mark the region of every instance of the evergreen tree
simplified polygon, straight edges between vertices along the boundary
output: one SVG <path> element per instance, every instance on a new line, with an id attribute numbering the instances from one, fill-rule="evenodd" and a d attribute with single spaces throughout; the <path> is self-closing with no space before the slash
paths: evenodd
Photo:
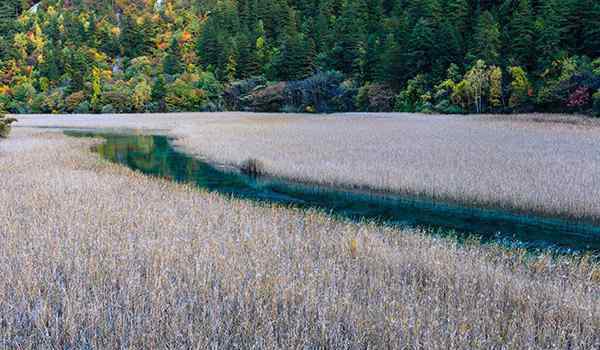
<path id="1" fill-rule="evenodd" d="M 447 19 L 450 23 L 456 30 L 456 31 L 462 35 L 466 34 L 469 24 L 470 10 L 470 6 L 468 0 L 448 0 L 446 7 L 447 11 L 446 10 Z"/>
<path id="2" fill-rule="evenodd" d="M 317 51 L 325 51 L 329 46 L 329 35 L 330 31 L 328 14 L 326 12 L 325 8 L 321 5 L 319 12 L 315 21 L 314 32 L 313 36 L 315 41 Z"/>
<path id="3" fill-rule="evenodd" d="M 596 1 L 592 1 L 589 7 L 589 9 L 586 13 L 587 15 L 585 19 L 584 25 L 583 44 L 584 48 L 583 52 L 593 58 L 600 57 L 600 2 Z"/>
<path id="4" fill-rule="evenodd" d="M 501 43 L 501 34 L 499 26 L 492 14 L 488 11 L 484 11 L 479 17 L 477 23 L 474 34 L 473 41 L 469 55 L 469 58 L 473 61 L 480 59 L 487 63 L 495 65 L 499 64 Z"/>
<path id="5" fill-rule="evenodd" d="M 244 33 L 240 33 L 237 37 L 238 56 L 237 67 L 238 65 L 237 74 L 237 78 L 244 79 L 253 76 L 258 75 L 260 70 L 260 64 L 257 57 L 254 42 L 255 44 L 256 40 L 254 40 L 248 35 Z"/>
<path id="6" fill-rule="evenodd" d="M 161 74 L 156 78 L 152 87 L 151 93 L 151 97 L 153 101 L 155 101 L 158 105 L 158 112 L 166 112 L 165 96 L 166 98 L 166 88 L 165 77 Z"/>
<path id="7" fill-rule="evenodd" d="M 361 20 L 365 17 L 359 17 L 359 9 L 358 2 L 361 0 L 347 0 L 344 4 L 341 17 L 337 19 L 334 29 L 334 36 L 333 40 L 335 44 L 329 55 L 334 64 L 333 68 L 347 74 L 353 74 L 356 68 L 355 64 L 360 55 L 360 50 L 363 38 L 365 34 L 365 23 Z"/>
<path id="8" fill-rule="evenodd" d="M 432 72 L 436 80 L 441 80 L 444 76 L 451 63 L 460 64 L 462 65 L 463 58 L 463 53 L 461 36 L 456 27 L 451 24 L 450 21 L 443 21 L 440 28 L 437 32 L 435 38 L 435 42 L 433 52 L 433 56 L 435 60 L 434 66 Z"/>
<path id="9" fill-rule="evenodd" d="M 519 0 L 518 6 L 512 17 L 510 25 L 510 52 L 513 64 L 526 66 L 529 67 L 533 66 L 532 60 L 534 45 L 534 22 L 531 6 L 529 0 Z"/>
<path id="10" fill-rule="evenodd" d="M 289 21 L 279 49 L 279 53 L 273 63 L 274 68 L 276 73 L 276 77 L 280 80 L 295 80 L 303 78 L 307 75 L 307 47 L 301 35 L 298 31 L 295 16 L 292 12 L 289 17 Z"/>
<path id="11" fill-rule="evenodd" d="M 219 28 L 215 20 L 209 19 L 203 28 L 197 46 L 197 54 L 201 62 L 204 67 L 212 66 L 216 69 L 225 65 L 227 59 L 224 53 L 225 49 L 225 46 L 219 32 Z"/>
<path id="12" fill-rule="evenodd" d="M 70 78 L 70 90 L 73 92 L 80 91 L 84 89 L 85 78 L 88 74 L 89 68 L 88 60 L 86 54 L 82 50 L 78 49 L 73 50 L 69 49 L 67 52 L 66 62 L 65 65 L 66 71 Z"/>
<path id="13" fill-rule="evenodd" d="M 586 15 L 589 8 L 589 3 L 594 0 L 562 0 L 560 5 L 562 22 L 561 26 L 564 32 L 562 45 L 572 53 L 581 51 L 584 41 L 584 30 Z"/>
<path id="14" fill-rule="evenodd" d="M 165 74 L 172 75 L 181 73 L 184 69 L 183 65 L 181 61 L 181 55 L 179 43 L 176 38 L 172 38 L 171 42 L 166 53 L 163 64 L 163 70 Z"/>
<path id="15" fill-rule="evenodd" d="M 361 55 L 361 81 L 365 82 L 380 81 L 384 78 L 380 74 L 382 70 L 380 58 L 381 54 L 381 40 L 377 34 L 370 34 L 367 39 L 366 46 Z"/>
<path id="16" fill-rule="evenodd" d="M 51 42 L 45 46 L 44 51 L 44 61 L 39 66 L 39 75 L 47 78 L 51 81 L 58 81 L 61 75 L 61 72 L 59 68 L 60 63 L 59 54 L 58 48 L 56 48 L 53 42 Z"/>
<path id="17" fill-rule="evenodd" d="M 382 29 L 383 23 L 382 24 L 383 14 L 383 4 L 381 0 L 366 0 L 365 4 L 366 8 L 366 33 L 371 36 L 380 34 Z"/>
<path id="18" fill-rule="evenodd" d="M 432 57 L 434 46 L 434 34 L 431 25 L 427 19 L 422 18 L 417 23 L 413 29 L 409 41 L 409 46 L 410 50 L 409 55 L 409 64 L 413 71 L 413 76 L 420 72 L 427 72 L 431 71 L 433 57 Z"/>
<path id="19" fill-rule="evenodd" d="M 545 0 L 541 8 L 541 13 L 535 24 L 536 32 L 536 41 L 535 45 L 538 65 L 545 68 L 560 52 L 561 34 L 561 29 L 560 25 L 561 21 L 559 10 L 560 5 L 559 0 Z"/>

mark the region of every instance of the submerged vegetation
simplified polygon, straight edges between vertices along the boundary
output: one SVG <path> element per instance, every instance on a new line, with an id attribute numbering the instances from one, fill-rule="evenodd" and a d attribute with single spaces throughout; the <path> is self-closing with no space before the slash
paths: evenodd
<path id="1" fill-rule="evenodd" d="M 460 348 L 551 348 L 592 349 L 599 343 L 600 303 L 600 268 L 587 257 L 528 257 L 524 252 L 474 244 L 458 245 L 452 241 L 424 235 L 418 231 L 339 221 L 316 211 L 301 211 L 231 199 L 147 177 L 100 160 L 85 149 L 93 142 L 19 128 L 0 148 L 0 243 L 0 346 L 10 348 L 86 348 L 90 347 L 189 348 L 418 348 L 437 349 Z"/>
<path id="2" fill-rule="evenodd" d="M 595 0 L 485 1 L 463 0 L 330 0 L 313 2 L 296 0 L 228 0 L 210 1 L 188 0 L 135 1 L 113 0 L 42 0 L 32 10 L 26 10 L 33 0 L 4 0 L 0 6 L 0 104 L 13 113 L 99 113 L 236 110 L 314 112 L 355 111 L 385 111 L 459 113 L 551 111 L 599 115 L 600 109 L 600 4 Z"/>

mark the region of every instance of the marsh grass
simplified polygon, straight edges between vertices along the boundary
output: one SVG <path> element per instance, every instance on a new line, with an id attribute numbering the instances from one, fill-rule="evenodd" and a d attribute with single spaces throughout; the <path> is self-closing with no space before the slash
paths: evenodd
<path id="1" fill-rule="evenodd" d="M 22 116 L 19 126 L 61 126 L 103 128 L 139 128 L 168 130 L 169 135 L 177 137 L 176 143 L 186 151 L 207 160 L 239 167 L 245 161 L 259 156 L 266 174 L 302 182 L 403 194 L 476 207 L 498 208 L 520 213 L 566 218 L 575 221 L 600 223 L 600 143 L 600 120 L 553 114 L 462 116 L 357 113 L 337 115 L 296 115 L 237 113 L 185 113 L 181 114 L 97 116 Z"/>
<path id="2" fill-rule="evenodd" d="M 12 138 L 0 144 L 0 344 L 0 348 L 212 348 L 448 349 L 592 349 L 600 346 L 600 289 L 597 264 L 585 257 L 530 257 L 522 251 L 475 244 L 458 245 L 451 240 L 431 237 L 414 230 L 401 230 L 373 224 L 340 221 L 318 212 L 233 200 L 186 186 L 147 177 L 99 159 L 88 150 L 93 141 L 68 138 L 58 134 L 17 129 Z"/>

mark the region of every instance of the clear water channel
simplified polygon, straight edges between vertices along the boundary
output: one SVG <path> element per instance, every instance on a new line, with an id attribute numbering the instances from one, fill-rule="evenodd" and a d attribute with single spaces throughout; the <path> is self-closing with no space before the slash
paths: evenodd
<path id="1" fill-rule="evenodd" d="M 241 172 L 215 165 L 188 155 L 174 147 L 170 138 L 163 135 L 145 135 L 126 133 L 68 130 L 65 134 L 76 137 L 101 137 L 105 141 L 94 149 L 103 158 L 123 165 L 147 175 L 165 178 L 178 182 L 193 184 L 200 188 L 238 198 L 264 202 L 271 202 L 303 208 L 317 208 L 335 216 L 356 220 L 374 220 L 384 224 L 422 228 L 436 235 L 452 235 L 458 239 L 475 238 L 485 243 L 493 242 L 535 251 L 541 250 L 562 253 L 589 253 L 596 256 L 600 253 L 600 226 L 591 223 L 573 222 L 564 219 L 518 214 L 509 211 L 467 207 L 460 205 L 398 195 L 375 193 L 305 184 L 278 178 L 248 175 Z"/>

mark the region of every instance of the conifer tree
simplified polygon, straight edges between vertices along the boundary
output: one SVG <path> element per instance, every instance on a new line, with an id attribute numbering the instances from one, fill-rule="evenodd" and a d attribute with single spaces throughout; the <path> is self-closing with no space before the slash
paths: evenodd
<path id="1" fill-rule="evenodd" d="M 334 68 L 337 70 L 347 74 L 353 74 L 356 61 L 359 57 L 361 44 L 365 31 L 364 22 L 361 20 L 365 17 L 360 17 L 359 12 L 358 0 L 347 0 L 344 4 L 341 16 L 336 21 L 333 40 L 335 44 L 330 53 L 330 57 L 334 63 Z"/>
<path id="2" fill-rule="evenodd" d="M 166 84 L 164 75 L 161 74 L 156 78 L 152 87 L 151 93 L 151 97 L 153 101 L 155 101 L 158 105 L 158 112 L 166 112 L 165 96 L 166 98 Z"/>
<path id="3" fill-rule="evenodd" d="M 426 19 L 423 18 L 418 21 L 413 29 L 409 40 L 410 54 L 410 60 L 409 62 L 415 76 L 419 72 L 430 71 L 432 64 L 432 56 L 434 45 L 434 34 L 430 22 Z"/>
<path id="4" fill-rule="evenodd" d="M 259 73 L 260 67 L 256 53 L 255 45 L 252 45 L 256 42 L 250 36 L 242 32 L 238 35 L 236 39 L 238 51 L 237 70 L 237 78 L 242 79 L 257 75 Z"/>
<path id="5" fill-rule="evenodd" d="M 489 11 L 484 11 L 479 17 L 476 25 L 472 44 L 469 56 L 472 61 L 479 59 L 489 64 L 495 65 L 499 63 L 501 43 L 501 34 L 499 25 L 493 16 Z"/>
<path id="6" fill-rule="evenodd" d="M 583 33 L 584 40 L 583 44 L 584 48 L 584 52 L 591 57 L 594 58 L 600 57 L 600 1 L 592 1 L 586 14 L 587 14 L 584 24 L 584 35 Z"/>
<path id="7" fill-rule="evenodd" d="M 469 23 L 470 10 L 470 6 L 468 0 L 448 0 L 446 7 L 447 11 L 446 10 L 447 19 L 454 28 L 463 36 L 467 31 Z"/>
<path id="8" fill-rule="evenodd" d="M 560 51 L 561 36 L 562 34 L 560 25 L 561 19 L 559 10 L 560 6 L 559 0 L 545 0 L 541 7 L 541 12 L 535 23 L 536 37 L 535 46 L 538 64 L 544 67 L 548 65 L 557 56 Z"/>
<path id="9" fill-rule="evenodd" d="M 163 64 L 163 70 L 165 74 L 173 75 L 178 74 L 182 72 L 184 68 L 181 61 L 181 54 L 180 50 L 179 43 L 176 38 L 172 38 L 169 46 L 166 53 Z"/>
<path id="10" fill-rule="evenodd" d="M 451 63 L 462 63 L 463 51 L 461 37 L 456 28 L 456 27 L 451 24 L 450 21 L 446 20 L 441 25 L 435 36 L 435 42 L 433 50 L 433 56 L 435 59 L 434 67 L 432 72 L 437 80 L 441 80 L 444 76 Z"/>
<path id="11" fill-rule="evenodd" d="M 532 9 L 529 0 L 519 0 L 517 8 L 513 14 L 510 25 L 510 50 L 514 65 L 521 65 L 529 67 L 533 66 L 532 59 L 534 44 L 534 21 L 532 13 Z"/>
<path id="12" fill-rule="evenodd" d="M 281 80 L 294 80 L 302 78 L 306 76 L 307 68 L 307 50 L 308 48 L 304 42 L 304 39 L 298 31 L 295 13 L 290 13 L 289 17 L 289 21 L 279 49 L 279 54 L 273 63 L 277 78 Z"/>
<path id="13" fill-rule="evenodd" d="M 219 31 L 219 28 L 215 20 L 209 19 L 203 28 L 197 46 L 197 54 L 201 62 L 204 67 L 212 66 L 215 68 L 223 67 L 226 62 L 226 58 L 224 54 L 225 46 L 222 41 Z"/>

